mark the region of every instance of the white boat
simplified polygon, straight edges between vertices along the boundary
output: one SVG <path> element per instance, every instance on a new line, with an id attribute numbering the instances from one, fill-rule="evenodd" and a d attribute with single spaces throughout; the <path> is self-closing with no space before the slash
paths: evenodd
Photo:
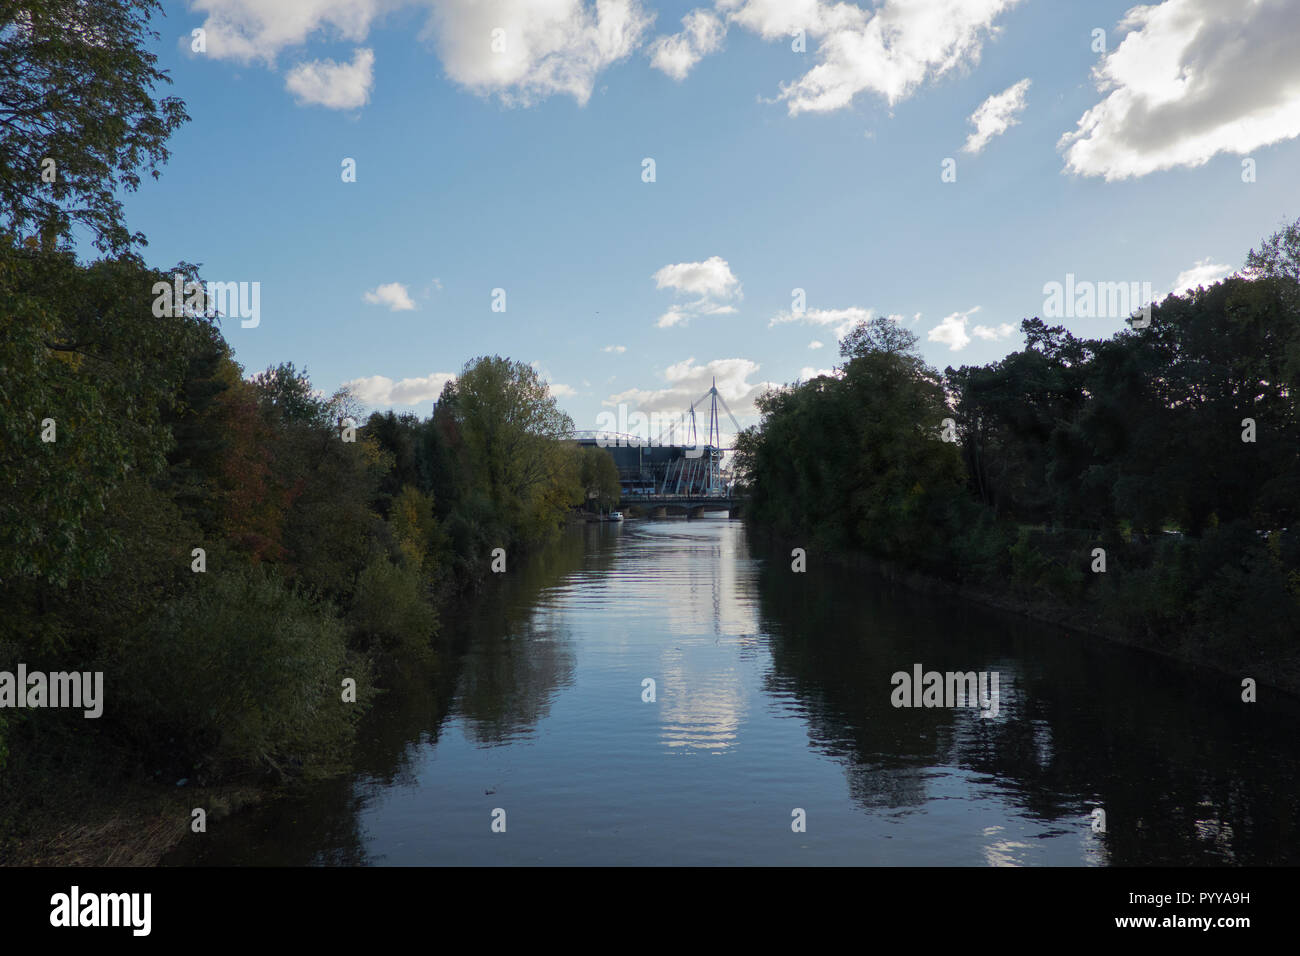
<path id="1" fill-rule="evenodd" d="M 616 511 L 608 513 L 607 520 L 614 521 L 622 521 L 624 516 L 622 512 Z"/>

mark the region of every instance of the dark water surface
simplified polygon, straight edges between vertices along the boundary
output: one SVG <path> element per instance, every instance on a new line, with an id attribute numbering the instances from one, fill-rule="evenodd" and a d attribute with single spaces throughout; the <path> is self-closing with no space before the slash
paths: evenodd
<path id="1" fill-rule="evenodd" d="M 220 821 L 193 835 L 166 861 L 173 864 L 519 864 L 1208 865 L 1300 863 L 1300 764 L 1296 744 L 1300 706 L 1263 688 L 1259 704 L 1240 703 L 1239 678 L 1212 674 L 955 600 L 912 592 L 857 572 L 810 565 L 806 574 L 791 573 L 789 556 L 755 557 L 740 522 L 706 518 L 586 526 L 463 605 L 446 609 L 438 673 L 411 676 L 384 698 L 364 724 L 354 773 Z M 890 675 L 918 664 L 926 670 L 999 673 L 999 714 L 985 719 L 975 707 L 894 708 Z M 806 832 L 792 832 L 793 809 L 806 812 Z M 642 702 L 644 678 L 656 681 L 656 701 Z M 491 831 L 496 808 L 505 810 L 506 833 Z M 1093 832 L 1093 810 L 1105 810 L 1105 833 Z"/>

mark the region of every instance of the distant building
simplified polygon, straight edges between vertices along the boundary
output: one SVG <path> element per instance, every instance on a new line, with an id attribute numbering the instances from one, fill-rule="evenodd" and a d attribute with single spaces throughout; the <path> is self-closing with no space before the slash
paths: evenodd
<path id="1" fill-rule="evenodd" d="M 728 484 L 721 472 L 722 448 L 640 444 L 634 439 L 622 438 L 623 443 L 615 444 L 613 435 L 604 439 L 603 450 L 611 455 L 618 470 L 622 497 L 629 498 L 651 495 L 676 494 L 696 496 L 725 495 Z M 578 438 L 578 445 L 602 448 L 602 441 L 594 437 Z"/>

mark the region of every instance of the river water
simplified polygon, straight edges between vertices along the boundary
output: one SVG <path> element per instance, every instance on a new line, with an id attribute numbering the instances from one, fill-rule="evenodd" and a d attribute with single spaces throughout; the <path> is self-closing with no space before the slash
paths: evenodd
<path id="1" fill-rule="evenodd" d="M 789 554 L 758 555 L 739 521 L 706 518 L 586 525 L 461 605 L 446 609 L 437 669 L 405 676 L 365 720 L 353 773 L 217 821 L 185 841 L 165 862 L 178 865 L 671 864 L 1027 865 L 1300 864 L 1300 705 L 1263 687 L 1258 704 L 1240 702 L 1240 678 L 1204 672 L 957 600 L 909 591 L 858 571 L 817 565 L 794 574 Z M 894 707 L 893 673 L 926 670 L 998 674 L 996 717 L 970 706 Z"/>

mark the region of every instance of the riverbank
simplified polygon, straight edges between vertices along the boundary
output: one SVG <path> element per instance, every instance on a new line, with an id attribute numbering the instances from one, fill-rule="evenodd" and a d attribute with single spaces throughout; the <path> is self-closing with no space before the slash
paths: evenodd
<path id="1" fill-rule="evenodd" d="M 163 864 L 185 866 L 647 865 L 1049 866 L 1290 865 L 1296 861 L 1297 758 L 1294 746 L 1300 703 L 1270 690 L 1249 708 L 1219 675 L 967 601 L 916 591 L 811 553 L 807 573 L 792 573 L 788 548 L 763 561 L 739 521 L 681 519 L 582 528 L 532 560 L 488 581 L 482 596 L 457 608 L 440 705 L 432 708 L 422 682 L 393 692 L 360 734 L 354 775 L 249 809 L 182 842 Z M 895 708 L 891 675 L 919 663 L 939 671 L 985 670 L 999 673 L 999 714 L 986 721 L 973 706 Z M 808 831 L 791 839 L 791 811 L 807 808 Z M 1111 817 L 1105 837 L 1091 829 L 1096 806 Z M 493 816 L 508 817 L 508 836 L 492 835 Z"/>
<path id="2" fill-rule="evenodd" d="M 863 570 L 918 592 L 941 594 L 1019 615 L 1029 619 L 1060 627 L 1076 634 L 1139 649 L 1172 660 L 1213 670 L 1238 683 L 1245 677 L 1252 677 L 1258 685 L 1274 688 L 1300 700 L 1300 660 L 1270 661 L 1260 671 L 1246 672 L 1208 653 L 1204 646 L 1190 641 L 1172 641 L 1153 635 L 1136 634 L 1111 620 L 1093 606 L 1031 599 L 1009 588 L 999 589 L 983 584 L 954 581 L 880 560 L 866 554 L 836 550 L 810 551 L 809 560 L 821 557 L 844 567 Z M 800 542 L 776 538 L 751 525 L 748 529 L 751 534 L 763 536 L 766 545 L 774 549 L 804 547 Z"/>
<path id="3" fill-rule="evenodd" d="M 156 788 L 133 785 L 111 794 L 101 794 L 95 803 L 75 799 L 28 818 L 24 834 L 9 847 L 2 865 L 52 867 L 75 866 L 154 866 L 190 832 L 193 809 L 202 808 L 206 814 L 205 825 L 209 827 L 236 812 L 272 797 L 272 792 L 255 786 L 238 785 L 186 788 Z"/>

